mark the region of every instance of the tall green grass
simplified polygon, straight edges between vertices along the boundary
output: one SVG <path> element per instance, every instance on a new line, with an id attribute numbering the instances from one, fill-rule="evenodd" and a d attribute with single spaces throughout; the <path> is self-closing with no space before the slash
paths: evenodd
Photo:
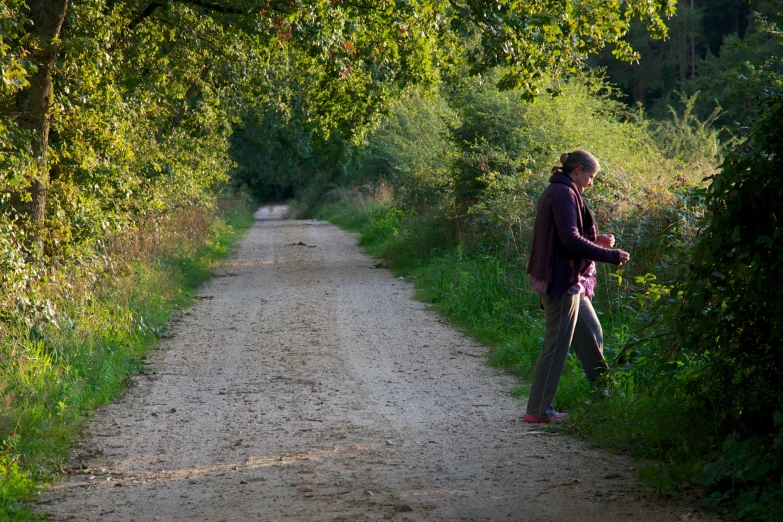
<path id="1" fill-rule="evenodd" d="M 91 411 L 117 397 L 127 385 L 129 375 L 142 370 L 145 353 L 154 348 L 173 310 L 190 304 L 195 289 L 209 277 L 211 264 L 227 255 L 230 246 L 253 222 L 252 208 L 247 201 L 231 206 L 219 215 L 191 215 L 189 222 L 178 222 L 175 226 L 203 227 L 203 233 L 194 235 L 185 243 L 171 240 L 179 235 L 148 237 L 143 243 L 125 242 L 126 254 L 116 254 L 101 278 L 69 293 L 68 299 L 58 301 L 56 319 L 31 325 L 21 321 L 5 325 L 5 334 L 0 340 L 0 388 L 2 395 L 0 406 L 0 520 L 30 520 L 36 517 L 24 506 L 62 469 L 69 449 Z M 155 256 L 146 255 L 142 245 L 156 244 Z"/>

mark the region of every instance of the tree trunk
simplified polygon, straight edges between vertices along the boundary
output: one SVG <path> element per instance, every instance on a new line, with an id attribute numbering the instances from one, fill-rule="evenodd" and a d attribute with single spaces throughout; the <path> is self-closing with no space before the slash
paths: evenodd
<path id="1" fill-rule="evenodd" d="M 637 65 L 636 70 L 634 77 L 634 81 L 632 95 L 635 103 L 640 103 L 644 105 L 646 101 L 645 92 L 645 76 L 641 69 Z"/>
<path id="2" fill-rule="evenodd" d="M 695 42 L 696 38 L 696 28 L 694 27 L 695 15 L 694 0 L 691 0 L 690 4 L 691 12 L 691 30 L 691 76 L 693 79 L 696 75 L 696 52 L 695 50 L 696 46 Z"/>
<path id="3" fill-rule="evenodd" d="M 679 78 L 680 82 L 684 82 L 686 78 L 687 62 L 687 28 L 682 26 L 682 31 L 679 38 Z"/>
<path id="4" fill-rule="evenodd" d="M 696 76 L 696 54 L 695 47 L 696 49 L 695 40 L 695 33 L 691 38 L 691 76 L 692 78 Z"/>
<path id="5" fill-rule="evenodd" d="M 29 78 L 30 85 L 17 95 L 17 103 L 20 113 L 20 126 L 32 134 L 29 150 L 35 162 L 34 174 L 29 187 L 29 201 L 20 205 L 18 211 L 32 221 L 34 238 L 40 243 L 44 228 L 46 212 L 46 200 L 49 182 L 49 168 L 47 160 L 51 112 L 53 101 L 52 69 L 59 50 L 56 41 L 60 34 L 67 10 L 69 0 L 32 0 L 29 4 L 29 16 L 33 23 L 32 31 L 39 48 L 30 55 L 38 70 Z"/>

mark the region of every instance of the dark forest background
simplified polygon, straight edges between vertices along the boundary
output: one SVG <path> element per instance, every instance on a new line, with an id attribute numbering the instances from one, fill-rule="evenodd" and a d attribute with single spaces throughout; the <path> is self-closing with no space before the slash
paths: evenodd
<path id="1" fill-rule="evenodd" d="M 718 104 L 726 113 L 720 117 L 720 123 L 730 123 L 732 115 L 741 115 L 742 111 L 734 106 L 737 99 L 733 89 L 744 67 L 758 67 L 778 50 L 779 39 L 769 34 L 760 34 L 754 24 L 757 14 L 764 16 L 775 11 L 775 2 L 734 0 L 685 0 L 678 3 L 676 15 L 669 21 L 669 34 L 666 40 L 652 39 L 637 21 L 633 24 L 626 38 L 643 57 L 640 61 L 633 63 L 620 62 L 613 57 L 609 48 L 589 60 L 591 66 L 605 69 L 611 79 L 623 92 L 625 101 L 631 105 L 641 104 L 654 115 L 664 117 L 668 106 L 681 104 L 680 93 L 690 94 L 701 93 L 697 106 L 700 116 L 706 118 Z"/>

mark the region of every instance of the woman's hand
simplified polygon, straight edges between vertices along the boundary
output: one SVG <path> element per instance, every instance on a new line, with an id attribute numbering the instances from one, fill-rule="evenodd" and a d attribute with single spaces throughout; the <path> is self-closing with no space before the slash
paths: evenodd
<path id="1" fill-rule="evenodd" d="M 598 245 L 605 248 L 612 248 L 615 243 L 615 237 L 611 234 L 601 234 L 596 237 L 595 242 Z"/>
<path id="2" fill-rule="evenodd" d="M 615 243 L 615 237 L 611 234 L 601 234 L 596 237 L 595 242 L 598 245 L 605 248 L 612 248 Z M 631 255 L 627 252 L 622 250 L 618 250 L 620 255 L 620 261 L 618 265 L 619 266 L 629 261 Z"/>

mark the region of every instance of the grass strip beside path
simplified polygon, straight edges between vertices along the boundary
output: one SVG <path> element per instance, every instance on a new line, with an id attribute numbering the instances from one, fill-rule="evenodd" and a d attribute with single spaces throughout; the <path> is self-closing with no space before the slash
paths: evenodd
<path id="1" fill-rule="evenodd" d="M 0 343 L 0 436 L 0 520 L 33 520 L 37 517 L 23 504 L 36 498 L 37 492 L 61 472 L 69 450 L 89 415 L 95 408 L 110 402 L 124 390 L 132 373 L 142 371 L 144 355 L 155 346 L 174 310 L 190 305 L 197 288 L 210 277 L 210 265 L 228 255 L 230 247 L 253 222 L 253 207 L 247 200 L 235 201 L 217 214 L 190 215 L 173 223 L 169 231 L 202 229 L 200 233 L 164 233 L 157 237 L 147 237 L 111 262 L 111 269 L 106 271 L 86 289 L 73 291 L 67 299 L 57 303 L 57 316 L 52 322 L 31 324 L 22 321 L 7 326 Z M 155 245 L 155 252 L 150 256 L 143 245 Z"/>

